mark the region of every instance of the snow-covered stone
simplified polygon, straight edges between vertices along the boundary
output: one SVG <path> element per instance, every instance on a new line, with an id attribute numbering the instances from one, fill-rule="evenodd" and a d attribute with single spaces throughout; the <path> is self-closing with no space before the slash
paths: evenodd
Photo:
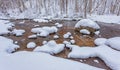
<path id="1" fill-rule="evenodd" d="M 71 42 L 67 41 L 63 41 L 63 44 L 68 45 L 66 44 L 71 44 Z"/>
<path id="2" fill-rule="evenodd" d="M 37 38 L 37 35 L 32 35 L 28 36 L 29 39 L 33 39 Z"/>
<path id="3" fill-rule="evenodd" d="M 36 43 L 34 42 L 30 42 L 27 44 L 27 48 L 32 48 L 36 47 Z"/>
<path id="4" fill-rule="evenodd" d="M 107 40 L 106 38 L 98 38 L 94 40 L 94 43 L 99 46 L 100 45 L 105 45 L 105 44 Z"/>
<path id="5" fill-rule="evenodd" d="M 99 61 L 97 60 L 92 60 L 96 63 L 99 63 Z"/>
<path id="6" fill-rule="evenodd" d="M 43 41 L 42 43 L 43 45 L 47 44 L 47 41 Z"/>
<path id="7" fill-rule="evenodd" d="M 115 49 L 120 50 L 120 37 L 112 37 L 114 38 L 110 38 L 106 41 L 106 45 L 107 45 Z"/>
<path id="8" fill-rule="evenodd" d="M 53 37 L 54 39 L 58 39 L 60 37 L 58 35 L 54 35 Z"/>
<path id="9" fill-rule="evenodd" d="M 75 40 L 70 40 L 71 44 L 75 44 Z"/>
<path id="10" fill-rule="evenodd" d="M 83 19 L 79 21 L 75 26 L 75 28 L 79 28 L 80 26 L 89 27 L 96 29 L 100 29 L 100 26 L 95 22 L 89 19 Z"/>
<path id="11" fill-rule="evenodd" d="M 33 51 L 36 52 L 43 52 L 51 54 L 55 54 L 59 53 L 64 50 L 64 46 L 65 48 L 64 44 L 55 44 L 57 43 L 53 40 L 50 41 L 46 43 L 48 44 L 44 44 L 43 46 L 39 46 L 34 49 Z"/>
<path id="12" fill-rule="evenodd" d="M 100 33 L 100 31 L 95 31 L 95 33 L 94 31 L 95 35 L 99 35 Z"/>
<path id="13" fill-rule="evenodd" d="M 17 36 L 22 36 L 25 32 L 25 30 L 21 29 L 15 29 L 12 31 L 12 35 L 13 34 Z"/>
<path id="14" fill-rule="evenodd" d="M 55 26 L 49 27 L 46 26 L 44 27 L 35 28 L 31 29 L 31 32 L 39 34 L 39 36 L 41 36 L 45 37 L 52 33 L 54 33 L 58 31 L 58 30 Z"/>
<path id="15" fill-rule="evenodd" d="M 13 44 L 13 40 L 0 36 L 0 46 L 1 44 L 0 49 L 0 53 L 3 52 L 4 53 L 8 52 L 9 53 L 14 52 L 16 49 L 21 48 L 17 45 Z"/>
<path id="16" fill-rule="evenodd" d="M 90 31 L 86 29 L 82 29 L 81 28 L 80 33 L 84 34 L 88 34 L 89 36 L 90 32 Z"/>
<path id="17" fill-rule="evenodd" d="M 65 38 L 68 38 L 72 35 L 70 34 L 72 33 L 68 32 L 62 36 Z"/>

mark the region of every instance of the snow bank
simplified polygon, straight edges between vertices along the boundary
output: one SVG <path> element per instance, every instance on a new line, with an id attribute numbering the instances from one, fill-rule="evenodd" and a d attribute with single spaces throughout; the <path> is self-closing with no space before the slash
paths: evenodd
<path id="1" fill-rule="evenodd" d="M 4 54 L 3 56 L 0 52 L 1 55 L 0 56 L 1 57 L 0 60 L 0 70 L 104 70 L 96 67 L 95 67 L 85 64 L 78 62 L 65 59 L 52 56 L 48 54 L 43 53 L 29 52 L 23 51 L 21 52 L 17 52 L 12 54 L 6 55 Z"/>
<path id="2" fill-rule="evenodd" d="M 13 34 L 17 36 L 22 36 L 25 32 L 25 30 L 21 29 L 15 29 L 12 31 L 12 35 Z"/>
<path id="3" fill-rule="evenodd" d="M 33 21 L 38 22 L 50 22 L 48 20 L 42 19 L 33 19 Z"/>
<path id="4" fill-rule="evenodd" d="M 6 52 L 10 53 L 15 51 L 15 50 L 19 48 L 19 46 L 14 44 L 13 45 L 13 40 L 0 36 L 0 46 L 1 44 L 0 49 L 0 54 L 2 52 Z"/>
<path id="5" fill-rule="evenodd" d="M 69 58 L 85 58 L 94 57 L 98 57 L 102 59 L 106 64 L 108 66 L 112 69 L 115 70 L 120 70 L 120 60 L 119 62 L 120 56 L 120 52 L 113 49 L 105 45 L 103 45 L 96 47 L 81 47 L 74 45 L 66 45 L 71 48 L 72 48 L 72 50 L 68 55 Z"/>
<path id="6" fill-rule="evenodd" d="M 54 26 L 50 27 L 44 26 L 46 27 L 37 28 L 33 28 L 32 27 L 31 32 L 36 33 L 40 34 L 38 35 L 40 36 L 44 36 L 45 37 L 49 35 L 50 33 L 54 33 L 58 31 L 59 30 L 55 27 Z"/>
<path id="7" fill-rule="evenodd" d="M 77 24 L 76 22 L 75 28 L 79 28 L 80 26 L 89 27 L 90 27 L 94 29 L 100 29 L 100 26 L 95 22 L 89 19 L 84 19 L 80 20 Z"/>
<path id="8" fill-rule="evenodd" d="M 27 48 L 32 48 L 36 47 L 36 43 L 34 42 L 30 42 L 27 44 Z"/>
<path id="9" fill-rule="evenodd" d="M 5 34 L 6 34 L 10 33 L 9 29 L 11 29 L 14 25 L 8 21 L 4 20 L 0 20 L 0 35 Z"/>
<path id="10" fill-rule="evenodd" d="M 37 52 L 43 52 L 51 54 L 55 54 L 59 53 L 64 50 L 64 46 L 65 48 L 64 44 L 55 44 L 57 43 L 53 40 L 52 40 L 48 42 L 42 46 L 39 46 L 37 47 L 32 51 Z"/>
<path id="11" fill-rule="evenodd" d="M 115 49 L 120 50 L 120 37 L 112 37 L 114 38 L 110 38 L 106 41 L 106 45 L 107 45 Z"/>
<path id="12" fill-rule="evenodd" d="M 92 20 L 101 22 L 108 23 L 113 23 L 120 24 L 120 16 L 112 15 L 91 15 L 93 16 L 88 16 L 88 18 L 92 19 Z"/>

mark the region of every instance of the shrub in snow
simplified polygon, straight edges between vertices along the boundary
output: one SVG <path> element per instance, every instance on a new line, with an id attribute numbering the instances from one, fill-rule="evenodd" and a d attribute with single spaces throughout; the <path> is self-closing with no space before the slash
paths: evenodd
<path id="1" fill-rule="evenodd" d="M 36 43 L 34 42 L 30 42 L 27 44 L 27 48 L 32 48 L 36 47 Z"/>
<path id="2" fill-rule="evenodd" d="M 65 38 L 68 38 L 72 35 L 70 34 L 72 33 L 68 32 L 62 36 Z"/>
<path id="3" fill-rule="evenodd" d="M 85 29 L 81 29 L 80 32 L 80 33 L 89 35 L 90 34 L 89 30 Z"/>
<path id="4" fill-rule="evenodd" d="M 45 37 L 52 33 L 54 33 L 58 31 L 58 29 L 54 26 L 50 27 L 44 26 L 46 27 L 37 28 L 33 28 L 31 31 L 31 32 L 39 34 L 39 36 L 41 36 Z"/>
<path id="5" fill-rule="evenodd" d="M 0 52 L 6 52 L 10 53 L 15 51 L 16 49 L 21 48 L 17 45 L 13 44 L 13 40 L 0 36 L 0 43 L 1 47 L 0 48 Z"/>
<path id="6" fill-rule="evenodd" d="M 12 35 L 13 34 L 17 36 L 22 36 L 23 34 L 24 32 L 25 34 L 25 30 L 19 29 L 15 29 L 12 31 Z"/>
<path id="7" fill-rule="evenodd" d="M 100 45 L 105 45 L 105 44 L 107 40 L 106 38 L 98 38 L 96 39 L 95 39 L 94 43 L 99 46 Z"/>
<path id="8" fill-rule="evenodd" d="M 13 29 L 11 28 L 15 25 L 13 24 L 8 21 L 4 20 L 0 20 L 0 35 L 6 34 L 10 33 L 9 29 Z"/>
<path id="9" fill-rule="evenodd" d="M 80 21 L 76 23 L 75 28 L 75 32 L 79 33 L 81 29 L 85 29 L 87 30 L 83 30 L 80 32 L 85 33 L 89 34 L 89 32 L 92 37 L 94 34 L 94 32 L 98 31 L 100 28 L 100 26 L 95 22 L 89 19 L 83 19 L 81 20 Z"/>
<path id="10" fill-rule="evenodd" d="M 64 46 L 65 48 L 64 44 L 55 44 L 57 43 L 53 40 L 52 40 L 48 42 L 42 46 L 40 46 L 36 47 L 33 51 L 38 52 L 43 52 L 51 54 L 55 54 L 59 53 L 64 50 Z"/>
<path id="11" fill-rule="evenodd" d="M 58 39 L 60 37 L 58 35 L 54 35 L 53 37 L 54 39 Z"/>
<path id="12" fill-rule="evenodd" d="M 106 45 L 107 45 L 115 49 L 120 50 L 120 37 L 112 37 L 114 38 L 110 38 L 106 41 Z"/>

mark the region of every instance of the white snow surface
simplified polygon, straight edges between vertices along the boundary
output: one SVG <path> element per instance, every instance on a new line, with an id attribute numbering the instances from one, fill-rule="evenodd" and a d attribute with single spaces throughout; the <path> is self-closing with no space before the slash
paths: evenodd
<path id="1" fill-rule="evenodd" d="M 71 34 L 72 33 L 68 32 L 62 36 L 65 38 L 70 38 Z"/>
<path id="2" fill-rule="evenodd" d="M 88 34 L 89 36 L 90 32 L 90 31 L 86 29 L 82 29 L 81 28 L 80 33 L 84 34 Z"/>
<path id="3" fill-rule="evenodd" d="M 81 47 L 74 45 L 66 45 L 72 49 L 72 50 L 68 55 L 69 58 L 85 58 L 94 57 L 98 57 L 102 59 L 106 64 L 108 66 L 113 70 L 120 70 L 120 60 L 119 62 L 120 56 L 120 51 L 117 51 L 105 45 L 103 45 L 95 47 Z"/>
<path id="4" fill-rule="evenodd" d="M 0 20 L 0 35 L 5 34 L 6 34 L 10 33 L 9 29 L 11 29 L 14 25 L 13 24 L 6 20 Z"/>
<path id="5" fill-rule="evenodd" d="M 0 36 L 0 54 L 1 52 L 6 53 L 6 52 L 9 53 L 14 52 L 16 49 L 21 48 L 17 45 L 13 44 L 13 40 Z"/>
<path id="6" fill-rule="evenodd" d="M 33 19 L 33 21 L 38 22 L 50 22 L 48 20 L 42 19 Z"/>
<path id="7" fill-rule="evenodd" d="M 44 36 L 45 37 L 49 35 L 50 33 L 54 33 L 58 31 L 58 29 L 54 26 L 50 27 L 44 26 L 45 27 L 33 28 L 32 27 L 31 32 L 40 34 L 40 36 Z"/>
<path id="8" fill-rule="evenodd" d="M 1 56 L 0 61 L 0 70 L 104 70 L 96 67 L 95 67 L 85 64 L 78 62 L 65 59 L 57 57 L 55 57 L 51 55 L 44 53 L 30 52 L 24 51 L 20 51 L 22 52 L 18 52 L 11 54 L 4 54 L 0 53 L 0 58 Z"/>
<path id="9" fill-rule="evenodd" d="M 60 37 L 58 35 L 54 35 L 53 37 L 54 39 L 58 39 Z"/>
<path id="10" fill-rule="evenodd" d="M 104 45 L 106 43 L 107 39 L 105 38 L 98 38 L 94 40 L 94 43 L 99 46 L 100 45 Z"/>
<path id="11" fill-rule="evenodd" d="M 93 21 L 97 21 L 107 23 L 111 23 L 120 24 L 120 16 L 112 15 L 92 15 L 87 17 L 93 20 Z"/>
<path id="12" fill-rule="evenodd" d="M 37 35 L 32 35 L 28 36 L 29 39 L 33 39 L 37 38 Z"/>
<path id="13" fill-rule="evenodd" d="M 43 45 L 44 46 L 39 46 L 34 49 L 33 51 L 36 52 L 43 52 L 51 54 L 55 54 L 59 53 L 64 50 L 64 46 L 65 48 L 64 44 L 57 44 L 54 40 L 50 40 L 50 41 Z"/>
<path id="14" fill-rule="evenodd" d="M 27 44 L 27 48 L 35 48 L 36 47 L 36 43 L 34 42 L 30 42 Z"/>
<path id="15" fill-rule="evenodd" d="M 83 19 L 79 21 L 78 21 L 75 26 L 75 28 L 79 28 L 80 26 L 89 27 L 96 29 L 100 29 L 100 26 L 95 22 L 89 19 Z"/>
<path id="16" fill-rule="evenodd" d="M 120 50 L 120 37 L 112 37 L 114 38 L 110 38 L 106 41 L 106 45 L 107 45 L 115 49 Z"/>
<path id="17" fill-rule="evenodd" d="M 25 30 L 21 29 L 15 29 L 11 32 L 15 35 L 18 36 L 22 36 L 25 32 Z"/>

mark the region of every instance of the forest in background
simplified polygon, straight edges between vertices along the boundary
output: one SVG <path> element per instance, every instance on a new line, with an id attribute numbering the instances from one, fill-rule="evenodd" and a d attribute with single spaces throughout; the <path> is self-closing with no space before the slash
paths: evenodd
<path id="1" fill-rule="evenodd" d="M 57 17 L 61 18 L 65 18 L 65 17 L 69 18 L 80 17 L 86 18 L 87 15 L 95 14 L 100 15 L 118 15 L 119 17 L 120 13 L 120 0 L 0 0 L 0 14 L 5 16 L 6 17 L 26 18 L 33 18 L 48 17 L 52 17 L 57 18 Z"/>

